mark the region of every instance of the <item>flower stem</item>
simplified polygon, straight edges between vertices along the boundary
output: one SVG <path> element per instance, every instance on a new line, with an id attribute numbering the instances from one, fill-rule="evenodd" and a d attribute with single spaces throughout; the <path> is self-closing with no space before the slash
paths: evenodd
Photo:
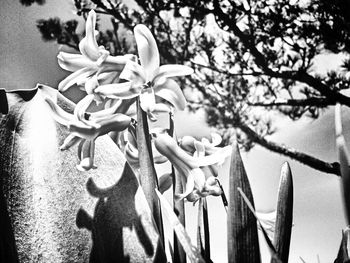
<path id="1" fill-rule="evenodd" d="M 163 246 L 164 244 L 164 238 L 163 225 L 161 213 L 161 209 L 160 204 L 158 198 L 154 189 L 158 189 L 158 184 L 157 175 L 154 166 L 153 161 L 153 157 L 151 145 L 151 141 L 147 119 L 147 115 L 141 108 L 139 98 L 137 101 L 137 123 L 138 123 L 136 131 L 137 137 L 137 144 L 139 153 L 140 173 L 140 183 L 143 190 L 157 226 L 161 239 Z"/>

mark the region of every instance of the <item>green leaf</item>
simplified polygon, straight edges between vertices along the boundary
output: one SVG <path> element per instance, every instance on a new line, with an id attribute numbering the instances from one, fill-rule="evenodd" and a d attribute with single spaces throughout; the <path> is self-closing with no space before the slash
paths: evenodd
<path id="1" fill-rule="evenodd" d="M 197 248 L 192 244 L 191 240 L 184 227 L 180 222 L 176 215 L 173 211 L 170 205 L 163 195 L 156 189 L 155 190 L 162 205 L 164 209 L 165 214 L 167 217 L 169 221 L 171 226 L 175 232 L 179 241 L 191 262 L 196 263 L 205 263 L 205 262 L 201 256 L 201 255 Z"/>
<path id="2" fill-rule="evenodd" d="M 239 151 L 237 141 L 233 145 L 231 160 L 229 184 L 229 199 L 227 224 L 228 254 L 228 262 L 251 263 L 260 262 L 260 254 L 258 237 L 256 220 L 253 214 L 249 210 L 242 199 L 237 188 L 241 188 L 244 192 L 252 205 L 254 207 L 253 197 L 245 169 Z"/>
<path id="3" fill-rule="evenodd" d="M 287 162 L 283 164 L 281 171 L 280 186 L 279 184 L 278 198 L 276 220 L 275 226 L 274 245 L 276 249 L 277 254 L 282 261 L 283 262 L 287 263 L 288 261 L 290 244 L 293 220 L 293 184 L 292 175 L 289 164 Z"/>

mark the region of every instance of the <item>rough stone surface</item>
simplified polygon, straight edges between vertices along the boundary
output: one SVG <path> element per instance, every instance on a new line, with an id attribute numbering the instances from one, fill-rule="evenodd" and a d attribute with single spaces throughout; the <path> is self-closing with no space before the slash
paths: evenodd
<path id="1" fill-rule="evenodd" d="M 95 164 L 99 168 L 86 172 L 81 172 L 76 169 L 78 159 L 76 146 L 61 153 L 59 147 L 68 134 L 67 129 L 54 121 L 50 114 L 50 109 L 43 100 L 43 96 L 56 97 L 60 105 L 72 112 L 73 104 L 66 100 L 53 89 L 46 87 L 41 87 L 33 98 L 26 101 L 16 93 L 8 93 L 9 113 L 1 118 L 0 133 L 0 173 L 1 177 L 0 198 L 0 212 L 1 222 L 8 222 L 8 227 L 0 227 L 0 245 L 6 243 L 11 249 L 11 236 L 14 237 L 16 251 L 6 253 L 0 248 L 3 257 L 9 257 L 8 262 L 17 262 L 16 257 L 22 262 L 157 262 L 164 261 L 164 255 L 159 245 L 159 237 L 143 193 L 133 172 L 125 162 L 125 158 L 109 137 L 104 136 L 96 140 Z"/>

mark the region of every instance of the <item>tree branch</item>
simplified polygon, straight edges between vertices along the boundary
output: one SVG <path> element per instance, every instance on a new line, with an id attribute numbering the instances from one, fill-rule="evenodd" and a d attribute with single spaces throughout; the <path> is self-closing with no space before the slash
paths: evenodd
<path id="1" fill-rule="evenodd" d="M 322 98 L 312 97 L 314 98 L 302 99 L 276 99 L 275 101 L 267 103 L 262 102 L 252 103 L 248 102 L 248 105 L 253 106 L 271 107 L 274 106 L 312 106 L 325 107 L 336 104 L 336 101 L 326 98 Z"/>
<path id="2" fill-rule="evenodd" d="M 218 4 L 215 4 L 218 1 L 214 1 L 214 9 L 212 11 L 217 21 L 220 21 L 226 25 L 242 42 L 249 50 L 255 59 L 255 63 L 263 70 L 265 74 L 272 77 L 289 79 L 305 83 L 312 87 L 318 91 L 325 96 L 342 104 L 350 107 L 350 98 L 334 90 L 332 90 L 326 85 L 316 78 L 310 75 L 306 72 L 301 71 L 297 71 L 277 72 L 270 69 L 263 54 L 257 49 L 253 38 L 249 35 L 240 30 L 235 21 L 229 17 L 229 15 L 223 12 Z"/>
<path id="3" fill-rule="evenodd" d="M 263 72 L 247 72 L 237 73 L 233 73 L 217 68 L 216 68 L 212 66 L 200 64 L 193 61 L 190 61 L 192 65 L 200 67 L 209 69 L 216 72 L 229 76 L 233 77 L 240 76 L 256 76 L 267 75 Z"/>
<path id="4" fill-rule="evenodd" d="M 273 152 L 278 153 L 298 161 L 303 164 L 322 172 L 333 174 L 340 176 L 340 167 L 339 163 L 335 162 L 331 163 L 326 162 L 304 153 L 300 152 L 293 148 L 288 147 L 282 144 L 280 144 L 267 140 L 263 137 L 259 135 L 249 127 L 246 125 L 241 123 L 236 127 L 241 130 L 254 142 Z"/>

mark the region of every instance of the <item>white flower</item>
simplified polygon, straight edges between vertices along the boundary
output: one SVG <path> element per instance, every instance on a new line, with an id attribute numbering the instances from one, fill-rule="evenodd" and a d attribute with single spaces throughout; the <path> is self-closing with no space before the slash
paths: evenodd
<path id="1" fill-rule="evenodd" d="M 77 167 L 79 170 L 86 171 L 94 167 L 93 160 L 94 162 L 95 139 L 100 136 L 112 131 L 120 131 L 126 129 L 130 124 L 131 118 L 123 114 L 115 113 L 116 106 L 112 107 L 108 109 L 88 114 L 87 109 L 94 99 L 94 95 L 88 95 L 77 104 L 74 110 L 74 114 L 71 114 L 65 111 L 61 108 L 51 99 L 47 96 L 45 99 L 52 111 L 54 119 L 59 123 L 65 126 L 69 129 L 70 133 L 65 140 L 60 148 L 62 150 L 66 150 L 74 145 L 79 144 L 78 149 L 78 154 L 80 161 L 79 165 Z"/>
<path id="2" fill-rule="evenodd" d="M 180 174 L 181 182 L 184 186 L 185 192 L 177 195 L 178 200 L 185 198 L 189 201 L 193 202 L 202 197 L 210 195 L 219 196 L 222 192 L 220 187 L 217 182 L 215 177 L 207 173 L 205 168 L 211 165 L 220 163 L 230 155 L 230 152 L 227 147 L 221 149 L 210 155 L 204 156 L 202 149 L 197 149 L 198 153 L 197 156 L 191 156 L 178 146 L 175 140 L 167 134 L 159 134 L 155 136 L 155 146 L 160 153 L 166 156 Z"/>
<path id="3" fill-rule="evenodd" d="M 79 49 L 82 54 L 73 54 L 64 52 L 60 52 L 57 57 L 59 65 L 64 69 L 73 73 L 59 83 L 58 89 L 62 92 L 66 90 L 75 84 L 84 84 L 86 92 L 89 94 L 93 93 L 95 88 L 101 83 L 111 83 L 116 80 L 123 69 L 127 61 L 131 59 L 132 55 L 118 56 L 111 56 L 107 50 L 102 46 L 98 46 L 96 39 L 96 33 L 95 29 L 96 23 L 96 13 L 91 9 L 86 21 L 86 34 L 79 44 Z"/>
<path id="4" fill-rule="evenodd" d="M 97 88 L 96 92 L 107 97 L 114 98 L 131 98 L 140 96 L 140 104 L 142 109 L 147 112 L 151 120 L 156 118 L 151 114 L 156 108 L 156 96 L 166 100 L 176 108 L 180 110 L 184 109 L 186 105 L 186 100 L 178 84 L 173 80 L 168 78 L 172 77 L 188 75 L 193 73 L 193 69 L 187 66 L 172 64 L 160 66 L 160 62 L 158 48 L 156 42 L 149 29 L 145 25 L 139 24 L 134 29 L 134 33 L 137 45 L 138 52 L 140 60 L 140 64 L 130 60 L 126 64 L 124 70 L 119 77 L 129 81 L 124 83 L 102 85 Z"/>

